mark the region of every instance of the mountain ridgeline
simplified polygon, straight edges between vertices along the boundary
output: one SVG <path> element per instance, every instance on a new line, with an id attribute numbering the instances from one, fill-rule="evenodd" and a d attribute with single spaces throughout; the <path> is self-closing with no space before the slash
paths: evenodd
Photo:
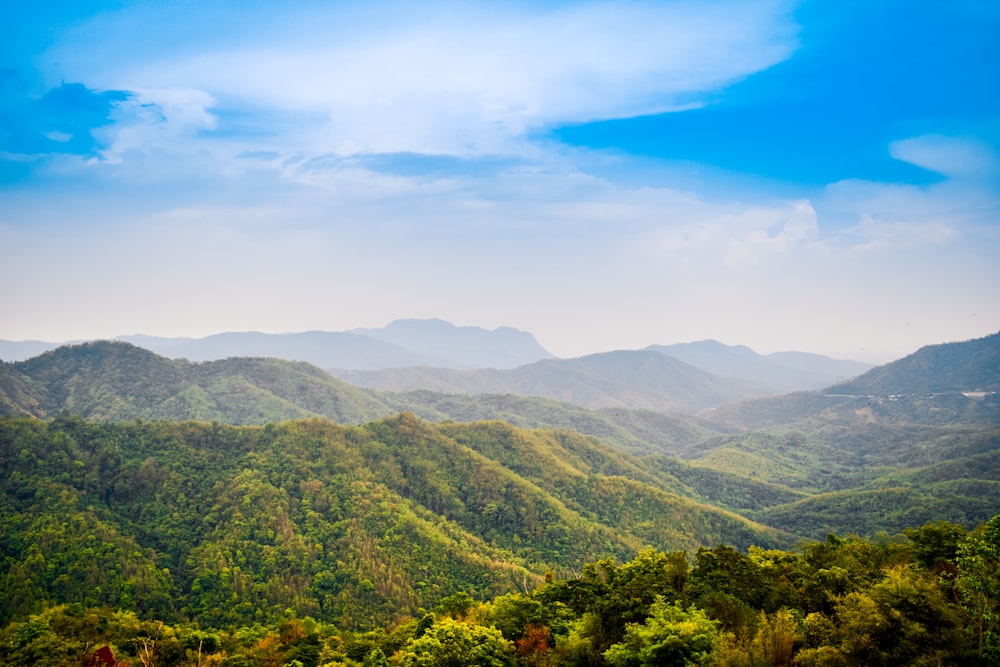
<path id="1" fill-rule="evenodd" d="M 470 393 L 524 393 L 571 400 L 592 407 L 625 403 L 634 408 L 697 410 L 750 397 L 821 388 L 868 370 L 871 365 L 796 352 L 759 355 L 748 348 L 709 341 L 668 346 L 652 346 L 642 351 L 618 351 L 559 361 L 537 343 L 532 334 L 507 327 L 488 330 L 477 327 L 458 327 L 442 320 L 426 320 L 397 320 L 382 328 L 331 332 L 316 331 L 284 334 L 230 332 L 199 339 L 133 335 L 116 338 L 172 359 L 209 362 L 234 357 L 255 357 L 303 361 L 331 371 L 358 385 L 397 391 L 428 390 Z M 60 345 L 35 341 L 15 342 L 0 340 L 0 359 L 20 362 L 56 348 Z M 645 377 L 670 386 L 658 392 L 648 385 L 639 392 L 628 392 L 628 385 Z M 643 366 L 641 375 L 636 375 L 636 366 Z M 687 393 L 677 390 L 687 385 Z"/>
<path id="2" fill-rule="evenodd" d="M 382 328 L 332 332 L 316 331 L 280 334 L 253 332 L 229 332 L 201 338 L 169 338 L 140 335 L 121 336 L 117 338 L 169 358 L 196 361 L 211 361 L 234 357 L 264 357 L 307 362 L 321 368 L 375 369 L 425 365 L 459 369 L 476 368 L 510 368 L 552 357 L 529 333 L 506 327 L 490 330 L 477 327 L 458 327 L 441 320 L 397 320 Z M 0 360 L 21 361 L 61 346 L 57 343 L 0 341 Z"/>
<path id="3" fill-rule="evenodd" d="M 615 351 L 566 360 L 545 360 L 508 370 L 489 369 L 464 371 L 423 367 L 366 371 L 332 370 L 335 375 L 355 385 L 387 391 L 405 391 L 428 390 L 444 393 L 483 394 L 495 393 L 545 397 L 576 404 L 588 408 L 623 408 L 655 410 L 662 412 L 695 412 L 738 400 L 765 395 L 763 390 L 730 381 L 660 353 L 652 351 Z"/>

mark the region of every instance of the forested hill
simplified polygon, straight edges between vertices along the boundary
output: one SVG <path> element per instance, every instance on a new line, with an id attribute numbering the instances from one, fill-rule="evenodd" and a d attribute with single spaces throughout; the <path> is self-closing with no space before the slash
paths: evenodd
<path id="1" fill-rule="evenodd" d="M 234 358 L 198 363 L 168 359 L 124 342 L 101 341 L 59 348 L 22 362 L 0 365 L 0 413 L 11 415 L 27 414 L 46 419 L 64 411 L 93 419 L 111 421 L 150 419 L 219 421 L 232 424 L 256 424 L 321 415 L 342 423 L 357 424 L 394 413 L 393 409 L 365 391 L 336 379 L 310 364 L 273 359 Z"/>
<path id="2" fill-rule="evenodd" d="M 162 648 L 157 665 L 346 664 L 441 664 L 418 656 L 426 645 L 477 632 L 456 664 L 634 665 L 648 635 L 676 627 L 699 628 L 705 661 L 728 654 L 731 664 L 768 664 L 762 647 L 782 633 L 787 659 L 806 664 L 910 664 L 930 654 L 942 664 L 983 664 L 969 616 L 953 577 L 984 569 L 960 553 L 960 544 L 984 544 L 973 528 L 1000 513 L 1000 403 L 989 381 L 996 337 L 928 350 L 864 376 L 864 383 L 815 392 L 721 408 L 707 419 L 617 408 L 590 410 L 557 401 L 508 395 L 389 394 L 353 387 L 308 364 L 265 359 L 231 359 L 206 363 L 172 361 L 124 343 L 94 343 L 62 348 L 24 362 L 0 365 L 0 410 L 14 416 L 0 418 L 0 620 L 14 621 L 0 632 L 0 658 L 11 664 L 80 664 L 96 637 L 118 636 L 132 664 L 149 663 L 151 634 Z M 921 377 L 920 392 L 868 393 L 873 386 L 902 387 L 907 373 Z M 383 633 L 338 634 L 328 622 L 346 631 L 390 625 Z M 995 599 L 980 618 L 995 633 Z M 496 647 L 497 663 L 479 660 L 485 645 Z M 777 550 L 798 543 L 803 555 Z"/>
<path id="3" fill-rule="evenodd" d="M 824 424 L 842 426 L 866 423 L 964 424 L 1000 425 L 1000 332 L 980 339 L 925 347 L 899 360 L 873 369 L 848 382 L 837 384 L 820 391 L 798 393 L 721 406 L 708 416 L 707 422 L 716 428 L 750 429 L 783 425 Z"/>
<path id="4" fill-rule="evenodd" d="M 899 395 L 912 394 L 988 392 L 1000 392 L 1000 332 L 981 338 L 968 341 L 927 346 L 899 360 L 871 370 L 850 381 L 830 387 L 827 393 L 883 395 L 890 394 Z"/>
<path id="5" fill-rule="evenodd" d="M 250 425 L 316 416 L 326 417 L 340 423 L 357 425 L 410 410 L 426 419 L 466 421 L 501 419 L 520 426 L 566 428 L 593 435 L 632 452 L 670 451 L 691 440 L 698 440 L 714 434 L 685 417 L 648 411 L 612 410 L 597 412 L 564 402 L 511 395 L 460 396 L 423 392 L 395 394 L 372 391 L 353 386 L 309 364 L 275 359 L 238 358 L 196 363 L 168 359 L 127 343 L 102 341 L 59 348 L 23 362 L 0 363 L 0 414 L 49 418 L 64 412 L 103 422 L 148 419 L 216 421 L 234 425 Z"/>
<path id="6" fill-rule="evenodd" d="M 164 617 L 191 616 L 213 625 L 280 619 L 285 610 L 356 626 L 381 624 L 462 590 L 486 596 L 533 588 L 547 571 L 566 574 L 599 557 L 629 558 L 645 545 L 688 550 L 715 544 L 789 546 L 792 538 L 731 513 L 698 503 L 676 478 L 588 438 L 568 432 L 524 431 L 499 422 L 432 425 L 407 414 L 355 428 L 317 419 L 246 428 L 202 423 L 140 422 L 101 424 L 61 416 L 52 421 L 0 418 L 0 595 L 5 601 L 2 620 L 34 611 L 41 600 L 132 608 Z"/>

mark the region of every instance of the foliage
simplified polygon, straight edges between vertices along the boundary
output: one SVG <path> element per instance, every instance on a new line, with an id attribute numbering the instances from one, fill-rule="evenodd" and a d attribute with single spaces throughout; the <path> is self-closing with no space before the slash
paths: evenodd
<path id="1" fill-rule="evenodd" d="M 230 359 L 196 364 L 181 360 L 173 361 L 123 342 L 100 341 L 62 347 L 26 361 L 5 365 L 0 377 L 0 397 L 0 414 L 28 414 L 49 419 L 66 410 L 93 420 L 118 421 L 137 419 L 212 420 L 235 424 L 255 424 L 322 415 L 347 423 L 360 423 L 395 412 L 367 392 L 336 379 L 310 364 L 272 359 Z"/>
<path id="2" fill-rule="evenodd" d="M 285 610 L 359 628 L 385 623 L 401 612 L 416 614 L 449 595 L 465 591 L 481 597 L 531 589 L 547 570 L 566 574 L 603 555 L 628 559 L 646 543 L 679 550 L 717 541 L 777 544 L 767 531 L 740 518 L 696 504 L 667 490 L 672 483 L 647 471 L 638 460 L 571 432 L 523 431 L 498 422 L 433 425 L 406 414 L 355 428 L 316 419 L 251 427 L 189 422 L 94 423 L 63 415 L 48 423 L 30 419 L 0 419 L 0 550 L 0 591 L 7 599 L 0 621 L 40 611 L 44 601 L 117 606 L 169 620 L 188 618 L 214 626 L 278 620 Z"/>
<path id="3" fill-rule="evenodd" d="M 678 602 L 668 603 L 658 598 L 651 607 L 649 616 L 643 624 L 630 624 L 622 641 L 613 645 L 603 655 L 613 667 L 683 667 L 713 664 L 718 646 L 718 634 L 717 623 L 709 619 L 704 611 L 693 607 L 686 609 Z"/>
<path id="4" fill-rule="evenodd" d="M 579 575 L 561 579 L 551 575 L 531 593 L 506 593 L 483 603 L 462 590 L 438 598 L 434 613 L 398 617 L 386 626 L 371 621 L 362 633 L 298 615 L 290 608 L 262 608 L 266 622 L 228 622 L 228 608 L 239 605 L 239 598 L 218 601 L 217 622 L 200 623 L 179 613 L 172 622 L 158 619 L 156 613 L 72 604 L 50 605 L 40 612 L 19 615 L 0 630 L 0 663 L 7 665 L 79 665 L 104 645 L 124 664 L 169 667 L 264 665 L 315 667 L 389 665 L 619 666 L 716 664 L 726 667 L 809 665 L 951 665 L 995 664 L 998 515 L 982 528 L 959 539 L 953 560 L 936 548 L 931 559 L 926 548 L 932 536 L 954 536 L 956 531 L 939 521 L 907 532 L 915 538 L 876 542 L 835 536 L 793 551 L 754 548 L 745 554 L 724 545 L 698 551 L 689 567 L 688 554 L 647 549 L 622 564 L 608 558 L 586 564 Z"/>
<path id="5" fill-rule="evenodd" d="M 956 563 L 958 570 L 956 585 L 962 607 L 971 621 L 969 627 L 975 635 L 978 657 L 987 664 L 1000 663 L 1000 515 L 996 515 L 979 530 L 971 534 L 958 545 Z"/>
<path id="6" fill-rule="evenodd" d="M 506 667 L 513 664 L 513 648 L 497 629 L 474 625 L 470 625 L 450 619 L 443 619 L 435 624 L 420 637 L 415 639 L 400 651 L 400 664 L 404 667 L 467 667 L 471 665 L 486 667 Z"/>

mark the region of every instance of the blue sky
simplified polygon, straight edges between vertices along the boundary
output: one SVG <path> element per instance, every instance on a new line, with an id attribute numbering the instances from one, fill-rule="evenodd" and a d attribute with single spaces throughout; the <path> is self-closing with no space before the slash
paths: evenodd
<path id="1" fill-rule="evenodd" d="M 226 331 L 344 330 L 409 317 L 439 317 L 458 324 L 525 328 L 558 356 L 712 338 L 766 352 L 793 349 L 884 362 L 928 344 L 982 336 L 1000 330 L 1000 10 L 994 2 L 523 2 L 495 3 L 122 1 L 47 3 L 6 8 L 0 36 L 0 339 L 61 341 L 129 334 L 200 336 Z"/>

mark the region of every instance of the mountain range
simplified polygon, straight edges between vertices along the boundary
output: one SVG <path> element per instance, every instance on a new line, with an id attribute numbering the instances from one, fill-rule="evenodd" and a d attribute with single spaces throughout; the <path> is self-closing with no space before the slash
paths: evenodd
<path id="1" fill-rule="evenodd" d="M 828 389 L 732 403 L 699 415 L 615 406 L 595 409 L 565 401 L 512 394 L 463 394 L 428 391 L 388 392 L 359 388 L 306 363 L 269 359 L 235 358 L 202 363 L 168 359 L 124 342 L 98 342 L 60 348 L 22 362 L 0 365 L 0 413 L 48 418 L 67 412 L 99 421 L 196 420 L 235 424 L 262 424 L 317 416 L 357 426 L 407 411 L 430 422 L 501 420 L 520 428 L 572 430 L 594 438 L 624 455 L 637 457 L 687 484 L 691 497 L 799 537 L 820 536 L 831 527 L 866 534 L 876 517 L 884 528 L 905 528 L 904 519 L 939 509 L 941 515 L 967 524 L 999 507 L 998 445 L 1000 441 L 1000 399 L 997 391 L 999 334 L 979 340 L 924 348 L 904 358 Z M 623 353 L 629 364 L 611 354 L 580 362 L 582 369 L 594 374 L 605 366 L 632 371 L 630 391 L 653 403 L 673 376 L 655 374 L 680 363 L 655 351 Z M 865 515 L 849 509 L 862 496 L 879 511 Z M 924 387 L 948 385 L 952 391 L 927 394 Z M 812 512 L 810 503 L 820 503 L 824 512 Z M 902 393 L 902 387 L 919 386 L 918 392 Z"/>
<path id="2" fill-rule="evenodd" d="M 807 389 L 819 389 L 840 381 L 849 379 L 869 370 L 873 366 L 863 362 L 831 359 L 825 356 L 799 352 L 783 352 L 761 355 L 745 346 L 728 346 L 713 340 L 670 345 L 653 345 L 645 349 L 661 353 L 711 373 L 756 387 L 770 394 L 778 394 Z"/>
<path id="3" fill-rule="evenodd" d="M 692 412 L 747 398 L 766 395 L 764 391 L 723 378 L 654 351 L 617 351 L 564 360 L 549 359 L 508 370 L 493 369 L 466 371 L 425 367 L 363 371 L 331 370 L 333 374 L 353 384 L 379 390 L 398 392 L 424 390 L 446 393 L 478 394 L 491 393 L 546 397 L 590 408 L 617 408 L 646 409 L 668 412 Z"/>
<path id="4" fill-rule="evenodd" d="M 531 334 L 504 326 L 491 331 L 477 327 L 457 327 L 443 320 L 397 320 L 382 328 L 332 332 L 319 331 L 287 334 L 225 333 L 198 339 L 130 335 L 117 338 L 172 359 L 211 361 L 235 357 L 261 357 L 308 362 L 362 387 L 393 391 L 429 390 L 452 393 L 509 393 L 534 395 L 564 400 L 592 408 L 613 407 L 675 411 L 703 410 L 728 402 L 826 386 L 868 370 L 871 365 L 798 352 L 759 355 L 748 348 L 710 341 L 595 354 L 573 359 L 558 359 L 542 348 Z M 0 359 L 19 362 L 60 346 L 51 343 L 0 341 Z"/>
<path id="5" fill-rule="evenodd" d="M 306 362 L 324 368 L 376 369 L 423 365 L 460 369 L 467 368 L 511 368 L 553 356 L 538 344 L 531 334 L 508 327 L 487 330 L 479 327 L 458 327 L 439 319 L 422 320 L 397 320 L 382 328 L 331 332 L 318 331 L 275 334 L 255 332 L 228 332 L 201 338 L 170 338 L 137 334 L 120 336 L 116 340 L 128 342 L 169 358 L 196 361 L 209 361 L 235 357 L 267 357 Z M 58 347 L 61 344 L 36 341 L 0 341 L 0 360 L 21 361 Z"/>

